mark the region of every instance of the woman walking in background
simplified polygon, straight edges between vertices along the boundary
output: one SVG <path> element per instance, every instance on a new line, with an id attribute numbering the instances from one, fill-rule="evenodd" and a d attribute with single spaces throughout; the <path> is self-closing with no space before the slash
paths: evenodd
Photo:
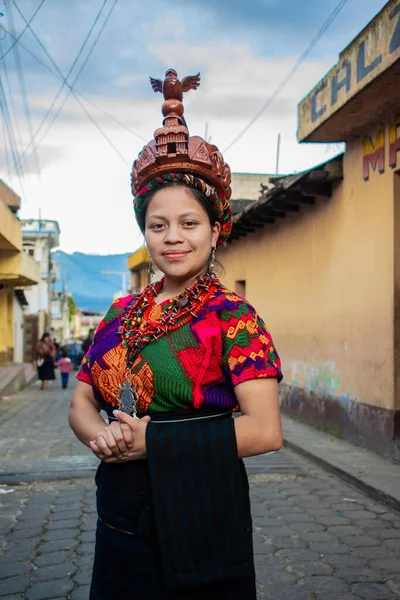
<path id="1" fill-rule="evenodd" d="M 56 350 L 51 338 L 50 334 L 46 332 L 42 336 L 36 347 L 38 374 L 38 378 L 41 382 L 41 389 L 45 389 L 47 387 L 48 381 L 55 379 L 54 366 L 54 362 Z"/>
<path id="2" fill-rule="evenodd" d="M 282 443 L 278 397 L 278 382 L 281 378 L 280 361 L 269 333 L 251 304 L 223 286 L 214 273 L 216 249 L 225 243 L 232 228 L 230 170 L 217 148 L 196 136 L 190 137 L 183 116 L 182 93 L 199 85 L 199 75 L 178 80 L 176 70 L 168 70 L 165 81 L 151 80 L 154 91 L 164 91 L 163 124 L 132 166 L 132 189 L 137 222 L 143 232 L 152 261 L 165 276 L 158 282 L 146 286 L 140 294 L 115 301 L 96 331 L 93 343 L 83 360 L 70 410 L 69 421 L 77 437 L 92 450 L 101 461 L 96 477 L 98 521 L 90 600 L 256 600 L 256 593 L 248 480 L 242 458 L 279 449 Z M 99 413 L 103 408 L 108 414 L 109 423 L 106 427 Z M 233 420 L 232 411 L 240 410 L 241 415 Z"/>
<path id="3" fill-rule="evenodd" d="M 62 386 L 63 390 L 67 388 L 69 379 L 69 375 L 72 370 L 72 360 L 68 357 L 68 353 L 66 350 L 62 350 L 61 357 L 55 364 L 60 370 Z"/>

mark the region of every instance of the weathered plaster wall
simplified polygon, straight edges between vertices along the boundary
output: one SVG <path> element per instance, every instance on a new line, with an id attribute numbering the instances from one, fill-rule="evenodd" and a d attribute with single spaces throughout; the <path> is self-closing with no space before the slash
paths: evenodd
<path id="1" fill-rule="evenodd" d="M 226 272 L 223 283 L 235 290 L 235 281 L 246 281 L 246 298 L 257 308 L 271 330 L 283 362 L 284 381 L 291 389 L 285 393 L 292 412 L 323 422 L 327 417 L 329 401 L 334 404 L 330 416 L 333 427 L 336 420 L 339 430 L 345 426 L 358 432 L 360 419 L 381 419 L 382 435 L 388 435 L 395 405 L 394 382 L 394 171 L 388 167 L 384 173 L 371 169 L 368 181 L 363 180 L 363 138 L 349 142 L 344 159 L 344 180 L 334 186 L 332 199 L 319 199 L 316 206 L 303 208 L 300 214 L 283 219 L 229 245 L 219 253 Z M 371 407 L 366 416 L 364 405 Z"/>

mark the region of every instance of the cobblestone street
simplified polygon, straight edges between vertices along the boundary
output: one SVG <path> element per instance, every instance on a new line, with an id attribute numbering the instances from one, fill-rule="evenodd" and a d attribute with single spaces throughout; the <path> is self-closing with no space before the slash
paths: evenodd
<path id="1" fill-rule="evenodd" d="M 286 448 L 281 452 L 248 460 L 254 523 L 254 537 L 259 600 L 393 600 L 400 597 L 400 514 L 372 499 L 293 451 Z M 88 600 L 88 594 L 96 524 L 93 477 L 96 460 L 73 436 L 68 427 L 66 416 L 71 390 L 61 391 L 56 383 L 43 394 L 35 386 L 0 404 L 0 448 L 2 456 L 0 478 L 0 528 L 2 539 L 0 562 L 0 597 L 4 600 L 18 599 L 37 600 L 64 598 L 75 600 Z"/>

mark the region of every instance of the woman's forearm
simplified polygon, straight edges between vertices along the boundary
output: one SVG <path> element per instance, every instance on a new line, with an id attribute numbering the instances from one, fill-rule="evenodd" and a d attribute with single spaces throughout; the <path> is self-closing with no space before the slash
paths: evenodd
<path id="1" fill-rule="evenodd" d="M 93 440 L 97 433 L 106 427 L 106 424 L 98 411 L 92 404 L 88 402 L 77 407 L 72 405 L 69 411 L 69 424 L 78 439 L 83 443 L 88 446 L 90 441 Z"/>
<path id="2" fill-rule="evenodd" d="M 234 418 L 234 423 L 239 457 L 243 458 L 278 450 L 282 447 L 282 435 L 280 427 L 273 427 L 261 420 L 249 415 L 244 415 Z"/>

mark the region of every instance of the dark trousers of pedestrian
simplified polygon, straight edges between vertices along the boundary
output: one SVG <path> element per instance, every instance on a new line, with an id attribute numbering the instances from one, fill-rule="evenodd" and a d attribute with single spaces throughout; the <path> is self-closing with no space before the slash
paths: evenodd
<path id="1" fill-rule="evenodd" d="M 69 373 L 61 373 L 61 377 L 62 387 L 64 389 L 66 389 L 68 384 L 69 378 Z"/>

